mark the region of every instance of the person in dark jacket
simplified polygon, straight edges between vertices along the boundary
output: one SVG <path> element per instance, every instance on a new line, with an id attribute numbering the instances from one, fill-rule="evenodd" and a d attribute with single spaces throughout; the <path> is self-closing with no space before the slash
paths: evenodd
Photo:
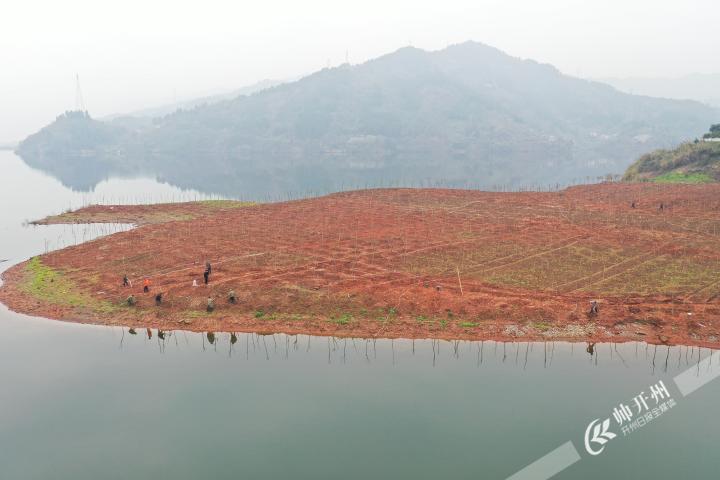
<path id="1" fill-rule="evenodd" d="M 203 274 L 205 286 L 209 283 L 209 277 L 211 273 L 212 269 L 211 265 L 209 261 L 206 262 L 205 270 Z"/>

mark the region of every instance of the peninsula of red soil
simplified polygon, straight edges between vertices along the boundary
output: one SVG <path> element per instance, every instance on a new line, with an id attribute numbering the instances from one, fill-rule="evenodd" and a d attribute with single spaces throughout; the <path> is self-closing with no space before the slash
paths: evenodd
<path id="1" fill-rule="evenodd" d="M 45 222 L 138 222 L 138 228 L 40 256 L 7 270 L 0 299 L 15 311 L 69 321 L 169 330 L 278 332 L 363 337 L 523 340 L 642 341 L 718 347 L 720 315 L 720 185 L 608 184 L 573 187 L 560 192 L 497 193 L 438 189 L 383 189 L 340 193 L 318 198 L 270 204 L 178 204 L 147 206 L 94 206 L 50 219 Z M 202 284 L 206 260 L 212 263 L 209 287 Z M 589 315 L 591 300 L 598 300 L 599 314 Z M 150 294 L 141 291 L 145 277 L 152 281 Z M 214 312 L 205 311 L 209 297 L 216 303 Z M 154 295 L 163 292 L 162 305 L 155 306 Z M 122 286 L 123 275 L 128 275 L 133 286 Z M 138 305 L 128 306 L 126 300 L 132 293 Z M 238 299 L 234 304 L 227 299 L 232 290 Z"/>
<path id="2" fill-rule="evenodd" d="M 138 225 L 161 223 L 172 221 L 189 220 L 215 213 L 237 208 L 254 205 L 254 202 L 243 202 L 228 200 L 206 200 L 197 202 L 144 205 L 92 205 L 76 211 L 72 211 L 48 217 L 31 223 L 35 225 L 105 223 L 130 223 Z"/>

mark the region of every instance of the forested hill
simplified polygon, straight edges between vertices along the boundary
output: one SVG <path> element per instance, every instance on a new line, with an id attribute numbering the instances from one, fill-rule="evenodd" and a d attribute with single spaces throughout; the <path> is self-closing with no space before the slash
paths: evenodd
<path id="1" fill-rule="evenodd" d="M 224 193 L 251 196 L 393 184 L 509 186 L 561 183 L 622 171 L 641 154 L 652 149 L 671 146 L 699 135 L 716 117 L 716 110 L 698 103 L 633 96 L 603 84 L 565 76 L 551 66 L 516 58 L 483 44 L 468 42 L 433 53 L 408 47 L 360 65 L 335 67 L 258 93 L 167 115 L 142 128 L 105 124 L 83 115 L 65 116 L 23 142 L 17 150 L 27 162 L 55 174 L 69 185 L 84 188 L 106 175 L 153 173 L 176 184 Z"/>
<path id="2" fill-rule="evenodd" d="M 661 149 L 644 155 L 628 168 L 624 176 L 625 181 L 645 181 L 699 183 L 720 181 L 720 124 L 714 124 L 710 129 L 701 139 L 685 143 L 673 149 Z"/>

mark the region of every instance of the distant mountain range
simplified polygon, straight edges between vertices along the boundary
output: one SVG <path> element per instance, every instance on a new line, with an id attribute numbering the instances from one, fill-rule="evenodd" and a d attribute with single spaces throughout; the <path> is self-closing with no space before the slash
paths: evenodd
<path id="1" fill-rule="evenodd" d="M 286 82 L 287 81 L 272 80 L 266 79 L 247 86 L 236 89 L 226 92 L 178 101 L 126 113 L 120 113 L 109 115 L 100 119 L 106 121 L 111 121 L 119 119 L 124 119 L 128 117 L 143 118 L 148 118 L 161 117 L 180 110 L 190 110 L 200 106 L 209 105 L 226 100 L 230 100 L 238 97 L 250 95 Z"/>
<path id="2" fill-rule="evenodd" d="M 715 107 L 720 107 L 720 74 L 693 74 L 675 78 L 644 78 L 640 77 L 620 78 L 609 78 L 599 79 L 599 81 L 607 83 L 624 92 L 634 94 L 664 98 L 692 100 L 702 102 Z"/>
<path id="3" fill-rule="evenodd" d="M 150 174 L 177 185 L 244 197 L 259 197 L 382 185 L 506 186 L 517 187 L 571 182 L 624 170 L 639 155 L 653 149 L 670 147 L 699 135 L 720 117 L 720 111 L 696 102 L 659 99 L 623 93 L 605 84 L 565 76 L 552 66 L 515 58 L 484 44 L 469 42 L 433 52 L 408 47 L 360 65 L 325 69 L 304 78 L 254 93 L 178 111 L 140 123 L 100 122 L 81 112 L 70 112 L 22 142 L 17 151 L 29 164 L 50 172 L 74 188 L 87 189 L 108 176 Z"/>

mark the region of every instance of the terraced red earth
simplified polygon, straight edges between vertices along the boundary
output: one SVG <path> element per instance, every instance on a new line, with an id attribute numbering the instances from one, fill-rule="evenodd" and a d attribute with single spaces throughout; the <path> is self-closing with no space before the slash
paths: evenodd
<path id="1" fill-rule="evenodd" d="M 48 254 L 9 269 L 0 298 L 14 310 L 63 320 L 167 329 L 281 332 L 357 336 L 514 339 L 633 340 L 718 346 L 720 307 L 720 185 L 624 184 L 577 186 L 560 192 L 497 193 L 439 189 L 384 189 L 340 193 L 314 199 L 259 205 L 225 203 L 216 205 L 182 204 L 136 207 L 92 207 L 52 218 L 46 222 L 131 221 L 143 224 L 139 228 Z M 205 260 L 213 264 L 209 287 L 201 286 Z M 590 300 L 599 300 L 599 315 L 589 315 Z M 147 277 L 152 283 L 150 295 L 142 293 L 142 281 Z M 125 299 L 132 294 L 139 300 L 135 307 L 126 306 Z M 134 282 L 132 288 L 120 285 L 124 273 Z M 214 312 L 206 312 L 208 296 L 216 303 Z M 162 291 L 163 303 L 156 307 L 153 297 Z M 236 293 L 237 303 L 227 301 L 231 290 Z"/>

